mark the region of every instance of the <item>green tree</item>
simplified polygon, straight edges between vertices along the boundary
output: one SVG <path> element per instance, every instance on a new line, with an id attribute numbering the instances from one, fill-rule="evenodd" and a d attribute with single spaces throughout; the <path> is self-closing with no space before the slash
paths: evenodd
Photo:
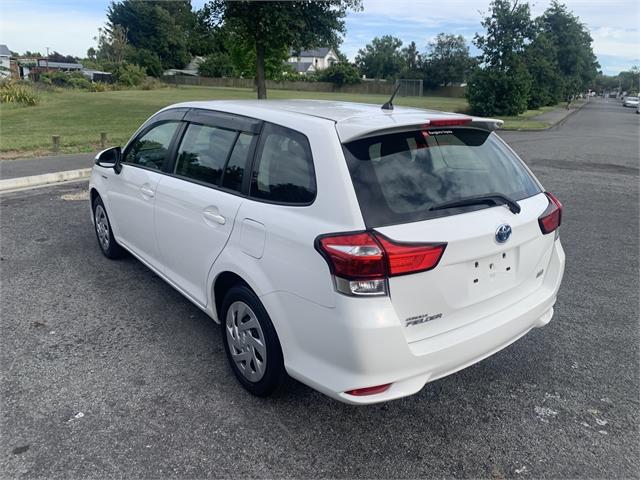
<path id="1" fill-rule="evenodd" d="M 526 45 L 534 36 L 534 25 L 531 19 L 529 4 L 522 4 L 517 0 L 492 0 L 489 15 L 481 22 L 486 31 L 484 35 L 476 34 L 474 42 L 481 52 L 480 59 L 483 66 L 473 73 L 469 82 L 467 94 L 472 111 L 484 115 L 516 115 L 526 110 L 531 87 L 531 77 L 523 60 Z"/>
<path id="2" fill-rule="evenodd" d="M 127 32 L 125 28 L 120 25 L 115 25 L 108 29 L 98 28 L 98 35 L 94 39 L 97 43 L 98 47 L 96 53 L 96 59 L 100 61 L 118 64 L 124 61 L 125 54 L 128 48 Z"/>
<path id="3" fill-rule="evenodd" d="M 557 64 L 563 80 L 564 95 L 573 95 L 588 88 L 596 77 L 599 66 L 592 48 L 592 39 L 588 30 L 573 13 L 569 12 L 565 5 L 553 0 L 550 6 L 538 20 L 541 29 L 548 37 L 555 47 Z"/>
<path id="4" fill-rule="evenodd" d="M 401 49 L 402 69 L 399 75 L 404 78 L 417 78 L 421 79 L 423 77 L 422 68 L 422 57 L 418 50 L 416 43 L 412 41 L 413 42 Z"/>
<path id="5" fill-rule="evenodd" d="M 345 33 L 344 18 L 349 8 L 360 8 L 361 0 L 329 0 L 318 2 L 311 0 L 302 0 L 294 2 L 284 1 L 271 1 L 267 2 L 249 1 L 214 0 L 207 3 L 203 8 L 211 26 L 224 25 L 232 37 L 242 40 L 239 44 L 249 47 L 255 56 L 255 75 L 258 98 L 266 98 L 266 79 L 265 70 L 267 57 L 277 58 L 279 53 L 290 49 L 299 50 L 328 45 L 337 45 L 340 39 L 339 35 Z"/>
<path id="6" fill-rule="evenodd" d="M 471 109 L 474 114 L 485 116 L 498 115 L 516 115 L 526 110 L 531 86 L 531 79 L 524 64 L 521 63 L 510 69 L 510 75 L 495 69 L 477 69 L 471 74 L 468 84 L 467 96 Z"/>
<path id="7" fill-rule="evenodd" d="M 181 68 L 192 59 L 188 49 L 188 32 L 194 23 L 194 19 L 189 0 L 123 0 L 111 4 L 107 11 L 108 24 L 106 30 L 109 35 L 119 26 L 126 32 L 127 42 L 136 49 L 144 49 L 156 54 L 160 60 L 163 69 L 176 68 Z"/>
<path id="8" fill-rule="evenodd" d="M 403 44 L 400 39 L 390 35 L 386 35 L 382 37 L 376 37 L 362 49 L 358 51 L 355 62 L 361 72 L 369 78 L 373 78 L 386 79 L 395 77 L 400 73 L 404 65 L 403 56 L 400 49 Z"/>
<path id="9" fill-rule="evenodd" d="M 525 48 L 524 58 L 532 81 L 530 95 L 528 101 L 528 109 L 535 109 L 549 105 L 554 105 L 563 99 L 563 80 L 557 62 L 557 49 L 552 40 L 546 32 L 540 31 L 531 42 Z"/>
<path id="10" fill-rule="evenodd" d="M 634 93 L 638 92 L 640 88 L 640 68 L 637 66 L 633 66 L 629 71 L 625 71 L 621 72 L 618 76 L 618 81 L 621 91 L 633 92 Z"/>
<path id="11" fill-rule="evenodd" d="M 137 65 L 145 69 L 148 75 L 155 77 L 161 77 L 163 73 L 162 63 L 158 55 L 154 52 L 150 50 L 141 48 L 136 49 L 134 48 L 129 48 L 125 55 L 125 60 L 130 63 Z"/>
<path id="12" fill-rule="evenodd" d="M 48 56 L 48 60 L 54 62 L 70 63 L 74 63 L 78 60 L 76 58 L 70 55 L 63 55 L 56 51 L 55 51 Z"/>
<path id="13" fill-rule="evenodd" d="M 226 52 L 216 52 L 206 57 L 198 66 L 198 74 L 202 76 L 211 77 L 228 77 L 234 75 L 234 69 L 232 64 L 230 55 Z"/>
<path id="14" fill-rule="evenodd" d="M 610 91 L 617 90 L 620 84 L 619 76 L 612 76 L 604 75 L 600 71 L 594 80 L 591 88 L 598 92 Z"/>
<path id="15" fill-rule="evenodd" d="M 465 82 L 476 63 L 469 53 L 469 48 L 463 36 L 443 33 L 439 33 L 433 42 L 429 42 L 423 66 L 424 76 L 424 80 L 427 87 L 432 88 L 456 82 Z"/>

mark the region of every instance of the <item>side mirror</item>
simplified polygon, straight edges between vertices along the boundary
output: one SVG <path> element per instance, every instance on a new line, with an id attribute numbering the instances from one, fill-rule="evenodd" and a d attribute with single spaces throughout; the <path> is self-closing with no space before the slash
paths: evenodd
<path id="1" fill-rule="evenodd" d="M 119 174 L 121 167 L 120 163 L 122 154 L 121 147 L 112 147 L 104 150 L 98 153 L 95 158 L 95 164 L 104 168 L 113 168 Z"/>

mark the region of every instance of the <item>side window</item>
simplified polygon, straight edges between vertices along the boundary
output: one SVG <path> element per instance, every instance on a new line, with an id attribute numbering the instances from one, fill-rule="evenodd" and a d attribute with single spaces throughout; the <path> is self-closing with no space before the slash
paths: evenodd
<path id="1" fill-rule="evenodd" d="M 275 202 L 305 204 L 310 203 L 315 198 L 316 190 L 316 184 L 310 147 L 307 139 L 303 134 L 287 128 L 271 124 L 266 124 L 261 135 L 261 146 L 257 163 L 253 172 L 251 184 L 251 196 L 257 198 Z"/>
<path id="2" fill-rule="evenodd" d="M 236 139 L 237 132 L 230 130 L 190 123 L 184 136 L 179 149 L 175 169 L 175 174 L 215 185 L 219 184 L 227 159 Z"/>
<path id="3" fill-rule="evenodd" d="M 222 186 L 231 190 L 242 191 L 242 182 L 249 154 L 251 151 L 251 145 L 255 135 L 248 133 L 241 133 L 238 137 L 232 153 L 226 166 L 222 182 Z"/>
<path id="4" fill-rule="evenodd" d="M 138 138 L 133 142 L 123 161 L 137 165 L 160 170 L 166 157 L 172 139 L 178 127 L 179 122 L 168 122 L 157 125 Z"/>

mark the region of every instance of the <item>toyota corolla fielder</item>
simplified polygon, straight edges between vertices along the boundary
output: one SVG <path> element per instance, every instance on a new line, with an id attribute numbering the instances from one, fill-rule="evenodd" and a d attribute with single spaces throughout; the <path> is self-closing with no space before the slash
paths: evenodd
<path id="1" fill-rule="evenodd" d="M 118 146 L 98 154 L 90 182 L 92 217 L 99 246 L 109 259 L 128 251 L 220 324 L 229 364 L 242 385 L 254 395 L 267 396 L 281 385 L 287 374 L 336 399 L 356 405 L 384 401 L 417 393 L 426 383 L 458 371 L 502 349 L 533 329 L 550 322 L 566 259 L 558 235 L 563 205 L 543 187 L 519 158 L 493 131 L 502 123 L 498 120 L 407 108 L 318 101 L 213 101 L 184 103 L 165 108 L 147 120 L 122 150 Z"/>

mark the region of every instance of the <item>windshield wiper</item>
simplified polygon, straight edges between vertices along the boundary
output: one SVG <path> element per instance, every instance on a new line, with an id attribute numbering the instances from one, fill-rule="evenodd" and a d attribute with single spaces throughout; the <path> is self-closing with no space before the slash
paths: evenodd
<path id="1" fill-rule="evenodd" d="M 498 193 L 490 193 L 490 194 L 468 197 L 457 200 L 448 201 L 432 206 L 429 210 L 433 211 L 465 206 L 486 204 L 487 205 L 506 205 L 512 213 L 516 214 L 520 213 L 521 208 L 516 201 L 505 195 Z"/>

